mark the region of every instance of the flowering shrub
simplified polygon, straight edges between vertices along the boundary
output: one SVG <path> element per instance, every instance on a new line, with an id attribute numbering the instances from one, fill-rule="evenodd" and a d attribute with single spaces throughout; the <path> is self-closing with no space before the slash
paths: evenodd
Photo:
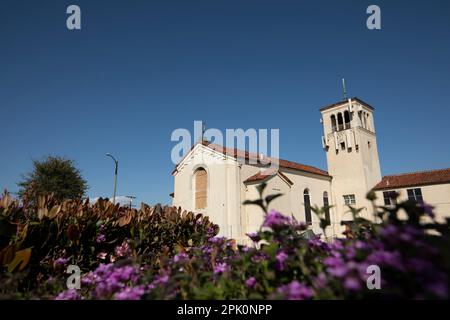
<path id="1" fill-rule="evenodd" d="M 435 222 L 430 206 L 404 201 L 393 208 L 381 207 L 374 213 L 381 222 L 373 223 L 358 216 L 358 210 L 350 208 L 354 216 L 354 221 L 345 237 L 336 239 L 329 243 L 322 241 L 320 236 L 311 239 L 306 225 L 275 211 L 268 212 L 260 229 L 255 233 L 249 235 L 251 245 L 239 245 L 234 240 L 215 236 L 211 233 L 204 234 L 204 241 L 191 241 L 179 242 L 172 247 L 161 245 L 154 261 L 143 258 L 145 251 L 143 246 L 139 252 L 128 242 L 115 243 L 115 248 L 107 253 L 117 258 L 98 265 L 82 276 L 80 290 L 58 290 L 54 288 L 37 294 L 40 298 L 72 299 L 302 299 L 448 299 L 450 279 L 450 225 L 448 220 L 444 223 Z M 380 289 L 370 289 L 367 284 L 370 275 L 369 266 L 378 266 L 381 273 Z M 99 243 L 104 245 L 113 235 L 114 229 L 109 229 Z M 328 222 L 322 219 L 323 210 L 315 209 L 324 228 Z M 55 266 L 66 264 L 64 259 L 54 261 Z M 268 208 L 261 199 L 257 205 Z M 400 213 L 406 213 L 406 219 L 400 219 Z M 99 244 L 96 235 L 91 243 Z"/>
<path id="2" fill-rule="evenodd" d="M 211 223 L 206 217 L 172 207 L 150 206 L 143 204 L 140 210 L 125 208 L 102 199 L 91 205 L 88 200 L 84 201 L 78 200 L 59 202 L 50 197 L 40 197 L 36 208 L 26 208 L 6 194 L 0 198 L 0 294 L 10 298 L 19 297 L 26 297 L 30 294 L 46 295 L 54 290 L 59 290 L 65 283 L 63 279 L 66 268 L 70 264 L 76 265 L 86 272 L 95 268 L 100 264 L 112 262 L 131 257 L 134 262 L 150 266 L 156 264 L 159 255 L 163 249 L 172 254 L 178 245 L 184 246 L 201 245 L 218 232 L 218 226 Z M 27 293 L 35 289 L 43 290 L 43 292 Z"/>
<path id="3" fill-rule="evenodd" d="M 420 299 L 446 299 L 449 295 L 449 223 L 441 224 L 435 222 L 421 223 L 421 218 L 427 214 L 427 208 L 406 201 L 393 209 L 381 208 L 376 214 L 384 221 L 378 225 L 357 217 L 354 209 L 355 221 L 348 238 L 337 239 L 330 243 L 325 243 L 318 238 L 306 239 L 306 226 L 273 210 L 267 213 L 262 227 L 257 233 L 249 235 L 254 244 L 250 246 L 237 245 L 233 240 L 217 237 L 210 238 L 206 244 L 198 246 L 178 246 L 178 254 L 172 255 L 167 250 L 160 255 L 158 268 L 143 268 L 137 273 L 138 267 L 131 262 L 129 269 L 111 264 L 100 267 L 83 278 L 84 287 L 77 296 L 71 291 L 62 292 L 57 298 L 134 299 L 360 299 L 366 298 L 387 299 L 397 298 Z M 381 271 L 381 290 L 371 290 L 367 286 L 369 265 L 377 265 Z M 399 219 L 398 214 L 402 209 L 409 214 L 406 220 Z"/>

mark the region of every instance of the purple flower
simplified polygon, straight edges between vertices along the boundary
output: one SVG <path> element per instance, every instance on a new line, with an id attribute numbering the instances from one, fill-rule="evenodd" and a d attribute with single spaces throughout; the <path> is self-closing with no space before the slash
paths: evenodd
<path id="1" fill-rule="evenodd" d="M 128 287 L 119 292 L 115 294 L 115 299 L 120 300 L 140 300 L 140 299 L 145 292 L 144 287 L 142 286 L 138 286 L 136 287 Z"/>
<path id="2" fill-rule="evenodd" d="M 58 258 L 58 259 L 54 261 L 55 266 L 62 266 L 66 264 L 68 260 L 69 259 L 63 258 Z"/>
<path id="3" fill-rule="evenodd" d="M 355 276 L 349 276 L 345 278 L 344 283 L 344 287 L 348 290 L 352 291 L 356 291 L 361 290 L 362 286 L 360 279 Z"/>
<path id="4" fill-rule="evenodd" d="M 117 246 L 116 247 L 114 251 L 116 256 L 119 257 L 125 257 L 131 254 L 131 250 L 129 245 L 128 242 L 124 241 L 121 245 Z"/>
<path id="5" fill-rule="evenodd" d="M 380 235 L 385 238 L 390 239 L 388 238 L 394 237 L 396 238 L 399 232 L 399 230 L 396 226 L 392 225 L 387 225 L 380 231 Z"/>
<path id="6" fill-rule="evenodd" d="M 427 290 L 433 294 L 440 299 L 448 299 L 448 289 L 447 284 L 439 281 L 440 282 L 434 282 L 426 286 Z"/>
<path id="7" fill-rule="evenodd" d="M 118 267 L 112 264 L 100 264 L 94 272 L 90 272 L 81 279 L 82 284 L 86 286 L 92 286 L 92 290 L 91 294 L 94 299 L 109 299 L 116 293 L 124 290 L 127 286 L 136 284 L 140 277 L 138 268 L 131 266 Z"/>
<path id="8" fill-rule="evenodd" d="M 396 251 L 379 250 L 374 252 L 367 257 L 367 261 L 368 263 L 377 265 L 382 266 L 388 266 L 398 270 L 399 271 L 404 271 L 405 269 L 404 264 L 403 266 L 401 254 L 397 251 Z"/>
<path id="9" fill-rule="evenodd" d="M 343 277 L 347 274 L 348 270 L 348 269 L 345 263 L 342 259 L 335 257 L 329 257 L 324 260 L 325 265 L 328 267 L 328 271 L 331 275 L 339 278 Z"/>
<path id="10" fill-rule="evenodd" d="M 96 238 L 96 242 L 99 243 L 105 242 L 106 240 L 106 238 L 104 234 L 98 234 Z"/>
<path id="11" fill-rule="evenodd" d="M 274 210 L 272 210 L 265 216 L 265 220 L 262 226 L 267 227 L 273 229 L 278 229 L 290 224 L 291 224 L 291 220 L 289 217 L 285 216 L 278 212 Z"/>
<path id="12" fill-rule="evenodd" d="M 281 251 L 277 253 L 276 258 L 276 264 L 275 266 L 276 270 L 281 271 L 283 271 L 286 267 L 286 260 L 288 259 L 288 255 L 285 252 Z"/>
<path id="13" fill-rule="evenodd" d="M 224 237 L 213 237 L 209 239 L 209 241 L 210 243 L 219 245 L 223 244 L 226 240 L 226 238 Z"/>
<path id="14" fill-rule="evenodd" d="M 261 239 L 258 233 L 250 233 L 246 234 L 253 242 L 259 242 Z"/>
<path id="15" fill-rule="evenodd" d="M 309 240 L 308 241 L 309 246 L 313 247 L 318 249 L 327 251 L 331 249 L 330 248 L 329 245 L 325 242 L 321 240 L 320 241 L 320 236 L 318 236 L 314 238 Z"/>
<path id="16" fill-rule="evenodd" d="M 55 300 L 81 300 L 82 298 L 78 291 L 74 289 L 70 289 L 65 291 L 64 291 L 59 294 L 55 298 Z"/>
<path id="17" fill-rule="evenodd" d="M 248 288 L 254 288 L 256 286 L 257 282 L 256 278 L 255 277 L 251 277 L 247 279 L 245 283 Z"/>
<path id="18" fill-rule="evenodd" d="M 321 272 L 314 280 L 314 286 L 319 289 L 323 289 L 326 287 L 328 280 L 327 282 L 327 278 L 325 274 L 326 273 Z"/>
<path id="19" fill-rule="evenodd" d="M 154 283 L 157 284 L 167 284 L 169 281 L 169 276 L 167 275 L 157 275 L 155 278 Z"/>
<path id="20" fill-rule="evenodd" d="M 217 263 L 214 268 L 214 273 L 217 274 L 221 274 L 226 272 L 230 270 L 230 267 L 225 263 Z"/>
<path id="21" fill-rule="evenodd" d="M 187 254 L 183 252 L 181 252 L 177 254 L 173 257 L 173 261 L 176 263 L 181 262 L 181 263 L 185 262 L 189 260 L 189 258 Z"/>
<path id="22" fill-rule="evenodd" d="M 282 295 L 284 299 L 293 300 L 303 300 L 312 298 L 313 294 L 313 293 L 312 289 L 302 284 L 301 284 L 296 280 L 293 281 L 287 285 L 282 286 L 277 289 L 277 292 Z"/>
<path id="23" fill-rule="evenodd" d="M 255 255 L 253 255 L 251 259 L 253 263 L 258 263 L 260 262 L 268 259 L 267 255 L 263 252 L 258 251 Z"/>
<path id="24" fill-rule="evenodd" d="M 434 207 L 430 205 L 425 203 L 426 202 L 421 202 L 417 205 L 424 211 L 425 215 L 426 213 L 429 217 L 434 218 L 435 216 L 435 215 L 433 211 Z"/>
<path id="25" fill-rule="evenodd" d="M 149 289 L 147 290 L 152 290 L 156 288 L 157 286 L 162 285 L 166 285 L 169 281 L 169 276 L 167 275 L 157 275 L 154 280 L 154 281 L 149 284 L 147 288 Z"/>

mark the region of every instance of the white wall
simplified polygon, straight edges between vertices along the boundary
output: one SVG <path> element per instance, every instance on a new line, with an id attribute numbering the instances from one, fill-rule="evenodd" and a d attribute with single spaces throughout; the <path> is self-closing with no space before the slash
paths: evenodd
<path id="1" fill-rule="evenodd" d="M 241 234 L 240 226 L 242 225 L 239 214 L 241 201 L 240 196 L 239 171 L 237 161 L 231 158 L 198 144 L 184 160 L 178 165 L 177 170 L 174 174 L 174 192 L 173 205 L 182 207 L 184 209 L 208 215 L 211 221 L 219 225 L 220 229 L 220 235 L 231 237 L 235 237 Z M 194 203 L 195 194 L 194 173 L 200 166 L 208 172 L 207 201 L 207 208 L 204 210 L 195 210 Z"/>
<path id="2" fill-rule="evenodd" d="M 434 212 L 438 221 L 443 222 L 446 218 L 450 217 L 450 184 L 438 184 L 434 185 L 430 185 L 393 189 L 380 191 L 376 191 L 377 198 L 376 203 L 379 206 L 384 206 L 383 192 L 388 191 L 395 191 L 399 193 L 398 203 L 400 202 L 408 200 L 407 189 L 421 188 L 423 198 L 424 202 L 431 205 L 435 207 Z"/>

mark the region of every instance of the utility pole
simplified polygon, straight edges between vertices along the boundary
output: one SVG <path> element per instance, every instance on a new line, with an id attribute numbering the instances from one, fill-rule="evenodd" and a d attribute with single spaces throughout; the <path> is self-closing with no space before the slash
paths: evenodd
<path id="1" fill-rule="evenodd" d="M 136 196 L 126 196 L 130 201 L 129 207 L 130 209 L 136 205 L 134 205 L 132 203 L 135 198 L 136 200 Z"/>

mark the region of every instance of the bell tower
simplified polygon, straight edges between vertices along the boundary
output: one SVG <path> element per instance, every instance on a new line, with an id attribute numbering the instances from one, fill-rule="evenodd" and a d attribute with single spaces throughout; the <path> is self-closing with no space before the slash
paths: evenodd
<path id="1" fill-rule="evenodd" d="M 372 218 L 372 210 L 371 203 L 366 199 L 366 195 L 381 179 L 381 174 L 373 115 L 375 108 L 355 97 L 321 108 L 320 111 L 322 116 L 321 121 L 323 128 L 322 144 L 327 156 L 328 171 L 332 178 L 332 195 L 338 221 L 351 220 L 351 214 L 347 213 L 349 209 L 346 205 L 351 205 L 357 208 L 364 208 L 360 214 L 366 218 Z"/>

